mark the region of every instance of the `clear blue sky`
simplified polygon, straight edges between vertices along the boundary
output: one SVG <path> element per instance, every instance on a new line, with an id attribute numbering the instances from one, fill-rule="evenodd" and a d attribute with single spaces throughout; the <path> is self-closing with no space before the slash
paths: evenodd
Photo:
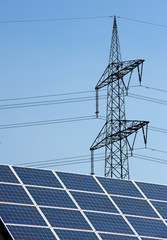
<path id="1" fill-rule="evenodd" d="M 1 21 L 33 19 L 48 19 L 105 16 L 116 15 L 122 17 L 131 18 L 158 24 L 167 25 L 167 17 L 166 13 L 167 5 L 167 0 L 143 0 L 139 1 L 135 0 L 102 0 L 86 0 L 82 1 L 74 0 L 69 1 L 65 0 L 60 1 L 56 0 L 19 0 L 12 1 L 0 0 L 0 30 L 1 34 L 0 43 L 0 99 L 4 99 L 21 97 L 94 90 L 96 84 L 107 65 L 111 38 L 113 19 L 109 18 L 28 23 L 3 23 Z M 102 120 L 85 121 L 23 128 L 0 130 L 0 155 L 1 163 L 8 164 L 15 164 L 77 156 L 88 155 L 90 146 L 94 140 L 104 123 Z M 118 17 L 117 21 L 123 60 L 138 59 L 145 59 L 143 75 L 143 85 L 167 90 L 167 76 L 166 72 L 167 60 L 167 28 L 127 20 Z M 95 109 L 95 101 L 25 108 L 1 110 L 0 125 L 6 124 L 84 116 L 94 115 Z M 126 104 L 127 119 L 142 120 L 148 120 L 153 127 L 166 128 L 167 106 L 127 97 Z M 159 183 L 167 183 L 167 165 L 138 159 L 129 158 L 131 179 Z M 148 147 L 159 150 L 167 151 L 166 134 L 149 131 L 148 142 Z M 167 100 L 167 93 L 143 88 L 131 88 L 130 93 Z M 53 169 L 64 171 L 84 173 L 90 173 L 90 163 L 53 167 Z M 167 160 L 167 153 L 149 150 L 136 150 L 135 153 Z M 87 96 L 93 96 L 93 92 L 82 95 L 62 96 L 45 99 L 35 99 L 35 101 Z M 96 163 L 96 175 L 103 175 L 104 169 L 104 161 Z M 105 116 L 106 102 L 101 99 L 100 106 L 100 114 Z M 135 148 L 144 147 L 140 134 Z M 2 102 L 0 104 L 7 104 L 27 102 L 27 100 Z M 131 85 L 136 85 L 137 81 L 134 74 Z"/>

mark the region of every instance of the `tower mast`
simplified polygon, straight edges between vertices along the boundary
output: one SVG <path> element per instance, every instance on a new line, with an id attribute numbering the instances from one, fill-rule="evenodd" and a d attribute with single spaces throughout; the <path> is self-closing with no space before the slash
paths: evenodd
<path id="1" fill-rule="evenodd" d="M 106 118 L 106 122 L 102 129 L 95 140 L 90 149 L 92 152 L 91 157 L 92 165 L 91 173 L 94 174 L 93 151 L 102 147 L 105 147 L 105 176 L 119 178 L 124 179 L 129 177 L 128 150 L 132 152 L 137 133 L 140 128 L 142 128 L 145 145 L 147 140 L 148 121 L 134 121 L 126 120 L 125 107 L 125 92 L 128 92 L 130 82 L 132 73 L 135 68 L 138 70 L 139 82 L 141 82 L 142 73 L 143 65 L 144 60 L 139 59 L 139 60 L 122 61 L 120 47 L 118 32 L 117 27 L 116 17 L 114 17 L 112 36 L 109 58 L 109 63 L 102 76 L 96 86 L 96 117 L 98 117 L 99 110 L 98 109 L 98 90 L 104 87 L 107 87 L 107 103 Z M 127 137 L 135 132 L 133 141 L 131 145 Z M 123 78 L 125 75 L 129 75 L 128 83 L 125 82 Z"/>

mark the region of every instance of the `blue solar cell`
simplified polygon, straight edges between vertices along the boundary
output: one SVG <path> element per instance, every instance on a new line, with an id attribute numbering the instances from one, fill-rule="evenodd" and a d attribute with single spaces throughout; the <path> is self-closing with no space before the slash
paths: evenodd
<path id="1" fill-rule="evenodd" d="M 76 208 L 75 204 L 73 202 L 66 192 L 65 190 L 49 189 L 45 188 L 31 187 L 27 187 L 27 188 L 34 199 L 38 205 L 52 206 L 61 207 L 72 208 Z"/>
<path id="2" fill-rule="evenodd" d="M 0 204 L 0 214 L 2 218 L 5 223 L 24 224 L 32 225 L 45 226 L 46 224 L 45 222 L 35 207 L 19 205 L 7 204 Z"/>
<path id="3" fill-rule="evenodd" d="M 53 227 L 61 227 L 66 228 L 81 229 L 90 230 L 90 227 L 80 212 L 75 210 L 56 209 L 51 208 L 41 208 L 41 209 L 50 223 Z"/>
<path id="4" fill-rule="evenodd" d="M 155 239 L 149 238 L 140 238 L 143 240 L 159 240 L 161 239 L 153 238 Z"/>
<path id="5" fill-rule="evenodd" d="M 151 201 L 151 202 L 156 209 L 164 219 L 167 219 L 167 202 L 161 202 L 155 201 Z"/>
<path id="6" fill-rule="evenodd" d="M 63 240 L 71 240 L 69 239 L 74 240 L 96 240 L 98 239 L 96 235 L 94 234 L 96 233 L 90 232 L 76 231 L 66 230 L 62 230 L 56 229 L 55 231 L 60 239 Z"/>
<path id="7" fill-rule="evenodd" d="M 115 235 L 111 234 L 100 234 L 100 237 L 104 240 L 138 240 L 138 238 L 130 236 Z"/>
<path id="8" fill-rule="evenodd" d="M 143 216 L 159 218 L 155 211 L 153 209 L 146 200 L 141 199 L 137 199 L 122 197 L 112 197 L 115 202 L 120 209 L 124 214 L 134 215 Z"/>
<path id="9" fill-rule="evenodd" d="M 28 168 L 14 167 L 14 169 L 18 175 L 21 179 L 24 184 L 34 185 L 41 186 L 46 186 L 53 187 L 62 188 L 61 184 L 59 182 L 52 172 L 53 171 L 46 170 L 34 169 Z"/>
<path id="10" fill-rule="evenodd" d="M 150 219 L 134 217 L 127 217 L 130 222 L 135 229 L 138 234 L 144 237 L 145 235 L 145 237 L 149 236 L 147 237 L 167 238 L 167 228 L 165 224 L 160 220 Z"/>
<path id="11" fill-rule="evenodd" d="M 25 191 L 22 186 L 17 185 L 5 184 L 0 184 L 0 201 L 3 202 L 8 202 L 19 203 L 32 204 L 32 202 Z"/>
<path id="12" fill-rule="evenodd" d="M 129 226 L 128 225 L 124 220 L 122 216 L 115 215 L 109 214 L 96 213 L 90 212 L 85 212 L 86 216 L 88 217 L 90 221 L 97 231 L 101 231 L 117 233 L 128 234 L 132 234 L 133 236 L 133 233 Z"/>
<path id="13" fill-rule="evenodd" d="M 51 230 L 46 228 L 32 227 L 15 226 L 9 225 L 11 226 L 7 226 L 8 228 L 15 240 L 47 240 L 55 240 L 55 237 L 51 231 Z"/>
<path id="14" fill-rule="evenodd" d="M 71 193 L 79 205 L 80 205 L 81 209 L 88 210 L 93 210 L 98 211 L 109 212 L 118 213 L 117 209 L 115 207 L 111 201 L 107 196 L 100 194 L 87 193 L 81 192 L 71 192 Z"/>
<path id="15" fill-rule="evenodd" d="M 135 186 L 131 181 L 123 180 L 114 179 L 101 177 L 96 178 L 98 179 L 105 189 L 109 194 L 119 195 L 128 196 L 137 197 L 144 198 Z"/>
<path id="16" fill-rule="evenodd" d="M 136 183 L 146 196 L 149 199 L 162 200 L 167 201 L 167 186 L 163 185 L 160 185 L 149 183 L 136 182 Z"/>
<path id="17" fill-rule="evenodd" d="M 70 189 L 81 190 L 85 191 L 96 192 L 103 192 L 103 190 L 101 188 L 92 176 L 86 175 L 73 174 L 69 173 L 57 172 L 58 175 L 63 182 L 69 190 Z"/>
<path id="18" fill-rule="evenodd" d="M 0 165 L 0 182 L 4 182 L 15 183 L 19 183 L 19 182 L 9 167 L 10 166 Z"/>

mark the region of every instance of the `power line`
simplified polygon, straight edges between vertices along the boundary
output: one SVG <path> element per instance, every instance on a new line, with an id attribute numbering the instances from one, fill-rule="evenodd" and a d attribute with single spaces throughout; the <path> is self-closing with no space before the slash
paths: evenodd
<path id="1" fill-rule="evenodd" d="M 133 157 L 136 158 L 144 160 L 158 163 L 165 164 L 166 165 L 167 164 L 167 160 L 162 159 L 158 158 L 151 157 L 137 154 L 134 154 Z"/>
<path id="2" fill-rule="evenodd" d="M 135 22 L 137 22 L 145 24 L 159 27 L 166 28 L 167 28 L 167 25 L 160 24 L 146 21 L 141 20 L 132 18 L 118 16 L 118 18 L 120 18 Z"/>
<path id="3" fill-rule="evenodd" d="M 167 90 L 156 88 L 155 88 L 148 86 L 142 85 L 140 86 L 149 90 L 153 90 L 167 93 Z"/>
<path id="4" fill-rule="evenodd" d="M 49 167 L 60 166 L 77 164 L 90 162 L 90 155 L 81 155 L 77 156 L 67 157 L 51 159 L 39 161 L 35 161 L 23 163 L 19 163 L 15 165 L 30 167 Z M 159 158 L 143 155 L 134 153 L 134 155 L 132 156 L 130 154 L 130 157 L 138 158 L 139 159 L 146 160 L 150 161 L 155 162 L 166 164 L 167 162 L 167 160 L 166 160 Z M 104 161 L 104 153 L 97 153 L 99 154 L 95 154 L 96 158 L 96 161 Z M 152 148 L 144 148 L 145 149 L 165 153 L 167 154 L 167 151 L 163 151 L 158 149 Z M 143 149 L 143 148 L 135 149 L 134 150 L 134 151 L 138 150 Z"/>
<path id="5" fill-rule="evenodd" d="M 20 97 L 14 98 L 12 98 L 0 99 L 0 102 L 5 101 L 12 101 L 25 100 L 30 99 L 43 98 L 54 97 L 61 96 L 74 95 L 78 94 L 91 93 L 95 91 L 93 90 L 89 90 L 85 91 L 71 92 L 66 93 L 54 94 L 39 95 L 35 96 Z"/>
<path id="6" fill-rule="evenodd" d="M 87 158 L 75 159 L 73 159 L 78 157 L 66 158 L 65 159 L 64 157 L 65 161 L 61 161 L 64 159 L 62 157 L 62 159 L 56 163 L 52 162 L 53 163 L 49 163 L 46 161 L 41 161 L 43 162 L 41 165 L 39 160 L 38 163 L 39 164 L 29 164 L 28 167 L 36 167 L 40 168 L 51 167 L 55 167 L 69 165 L 81 164 L 86 163 L 90 163 L 90 156 Z M 167 160 L 166 160 L 159 158 L 152 157 L 144 155 L 136 154 L 135 154 L 131 157 L 135 158 L 148 161 L 154 162 L 167 165 Z M 97 162 L 100 161 L 104 161 L 104 156 L 100 157 L 96 157 L 95 161 Z M 21 165 L 27 166 L 27 164 L 23 164 Z M 65 160 L 67 159 L 69 159 L 69 160 Z M 101 153 L 100 155 L 102 155 Z M 86 154 L 85 156 L 87 156 Z M 81 155 L 80 157 L 82 157 Z M 74 160 L 71 160 L 72 159 Z"/>
<path id="7" fill-rule="evenodd" d="M 21 165 L 19 166 L 23 165 L 27 165 L 25 166 L 31 165 L 31 166 L 35 164 L 48 163 L 52 163 L 56 161 L 62 161 L 66 160 L 79 159 L 87 158 L 89 157 L 90 159 L 90 155 L 78 155 L 80 156 L 65 157 L 61 158 L 51 159 L 40 161 L 31 162 L 15 164 L 17 165 Z M 103 155 L 103 153 L 99 153 L 94 155 L 97 155 L 95 156 Z"/>
<path id="8" fill-rule="evenodd" d="M 89 101 L 93 101 L 95 100 L 95 96 L 88 96 L 84 97 L 74 98 L 69 98 L 54 100 L 44 101 L 32 102 L 20 103 L 14 104 L 10 104 L 0 105 L 0 110 L 10 109 L 19 108 L 31 107 L 44 106 L 48 105 L 63 104 L 81 102 Z M 105 97 L 105 95 L 103 95 L 99 97 L 101 98 L 99 99 L 104 99 Z"/>
<path id="9" fill-rule="evenodd" d="M 89 101 L 93 101 L 95 100 L 95 96 L 87 96 L 85 97 L 71 98 L 67 98 L 54 100 L 40 101 L 29 102 L 10 104 L 6 104 L 0 105 L 0 110 L 10 109 L 21 108 L 30 107 L 34 107 L 50 105 L 60 104 L 75 103 Z M 167 105 L 167 101 L 165 100 L 154 98 L 149 97 L 141 95 L 129 93 L 128 96 L 129 97 L 135 98 L 141 100 L 147 101 L 163 105 Z M 106 95 L 102 95 L 98 97 L 100 98 L 98 99 L 105 99 Z M 32 98 L 40 98 L 36 96 L 32 97 L 28 97 L 31 99 Z M 73 94 L 78 94 L 77 92 L 75 93 L 70 93 Z M 21 98 L 16 98 L 16 99 L 13 100 L 19 99 L 20 100 Z M 6 101 L 2 99 L 1 99 L 0 101 Z M 27 98 L 23 98 L 21 99 L 29 99 Z M 48 97 L 46 96 L 41 96 L 44 97 Z M 65 94 L 63 95 L 67 95 L 69 94 Z M 9 99 L 6 100 L 9 101 Z M 52 95 L 47 95 L 50 96 Z"/>
<path id="10" fill-rule="evenodd" d="M 74 122 L 78 122 L 88 120 L 96 119 L 97 118 L 93 115 L 89 116 L 75 117 L 71 118 L 55 119 L 51 120 L 37 121 L 33 122 L 17 123 L 12 124 L 0 125 L 0 130 L 5 129 L 18 128 L 25 127 L 46 125 L 53 124 Z"/>
<path id="11" fill-rule="evenodd" d="M 163 133 L 167 133 L 167 129 L 160 128 L 149 126 L 149 130 L 158 132 Z"/>
<path id="12" fill-rule="evenodd" d="M 142 100 L 147 101 L 154 103 L 160 104 L 163 105 L 167 105 L 167 101 L 165 100 L 163 100 L 155 98 L 148 97 L 141 95 L 140 95 L 129 93 L 128 96 L 133 98 Z"/>
<path id="13" fill-rule="evenodd" d="M 49 22 L 67 21 L 90 20 L 97 19 L 106 19 L 113 18 L 113 16 L 107 15 L 105 16 L 98 16 L 80 17 L 75 17 L 61 18 L 43 19 L 31 19 L 13 20 L 0 20 L 0 24 L 4 24 L 19 23 L 32 23 Z M 125 17 L 121 16 L 117 16 L 118 18 L 127 20 L 140 23 L 154 26 L 163 28 L 167 28 L 167 25 L 155 23 L 141 20 L 132 18 Z"/>
<path id="14" fill-rule="evenodd" d="M 94 93 L 94 90 L 87 90 L 83 91 L 71 92 L 56 94 L 57 93 L 53 94 L 49 94 L 41 95 L 32 96 L 20 97 L 12 98 L 0 99 L 0 102 L 7 101 L 16 101 L 23 100 L 32 99 L 43 98 L 54 97 L 61 96 L 74 95 L 81 94 L 90 93 Z M 163 92 L 167 92 L 167 90 L 157 88 L 149 87 L 151 86 L 140 85 L 142 86 L 138 85 L 133 85 L 135 86 L 130 86 L 130 88 L 137 87 L 141 87 L 145 88 L 149 90 L 154 90 Z M 102 89 L 101 89 L 100 91 L 106 91 Z"/>
<path id="15" fill-rule="evenodd" d="M 89 16 L 91 17 L 74 17 L 64 18 L 60 18 L 44 19 L 31 19 L 15 20 L 0 20 L 1 25 L 2 24 L 7 23 L 33 23 L 37 22 L 35 23 L 42 22 L 50 22 L 65 21 L 83 20 L 99 19 L 110 18 L 114 16 L 91 16 L 93 17 Z"/>

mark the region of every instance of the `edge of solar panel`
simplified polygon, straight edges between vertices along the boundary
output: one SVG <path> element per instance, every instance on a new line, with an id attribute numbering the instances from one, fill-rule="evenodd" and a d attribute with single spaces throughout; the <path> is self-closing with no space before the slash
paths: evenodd
<path id="1" fill-rule="evenodd" d="M 92 175 L 83 173 L 73 172 L 62 171 L 58 170 L 58 171 L 56 170 L 44 168 L 31 167 L 25 166 L 21 166 L 17 165 L 9 164 L 0 163 L 0 166 L 16 167 L 21 168 L 31 169 L 42 170 L 51 171 L 51 172 L 53 171 L 57 173 L 62 173 L 71 174 L 80 175 L 93 177 Z M 123 179 L 119 179 L 107 177 L 97 175 L 93 175 L 97 178 L 112 179 L 110 180 L 122 181 L 129 182 L 133 181 L 137 183 L 141 183 L 146 184 L 155 185 L 166 186 L 167 188 L 167 184 L 158 183 L 152 182 L 147 182 L 139 180 L 135 180 Z M 26 184 L 24 185 L 28 185 L 30 184 Z M 16 185 L 18 183 L 17 181 Z M 0 182 L 1 184 L 1 180 Z"/>
<path id="2" fill-rule="evenodd" d="M 161 197 L 153 198 L 149 198 L 149 186 L 153 191 L 158 185 L 161 190 L 167 188 L 167 184 L 160 184 L 149 182 L 130 180 L 114 179 L 98 176 L 93 177 L 87 174 L 71 173 L 63 171 L 59 171 L 47 169 L 43 169 L 28 167 L 10 165 L 4 164 L 0 164 L 0 165 L 9 167 L 9 169 L 13 168 L 14 169 L 18 168 L 27 169 L 52 172 L 54 177 L 59 182 L 58 186 L 45 186 L 41 184 L 36 185 L 24 183 L 20 182 L 14 173 L 14 175 L 17 180 L 13 182 L 4 182 L 0 180 L 0 184 L 5 184 L 19 186 L 35 188 L 38 187 L 42 189 L 44 188 L 49 189 L 56 189 L 60 191 L 69 192 L 75 192 L 89 194 L 95 194 L 103 196 L 108 196 L 111 201 L 113 202 L 114 197 L 120 198 L 124 198 L 141 199 L 144 201 L 151 202 L 153 206 L 151 206 L 155 212 L 158 211 L 152 202 L 161 203 L 167 203 L 167 191 L 164 192 Z M 89 229 L 82 230 L 83 232 L 87 231 L 93 233 L 95 237 L 91 239 L 98 239 L 97 236 L 105 236 L 107 237 L 103 239 L 109 239 L 108 236 L 116 234 L 116 236 L 121 236 L 117 239 L 122 239 L 121 235 L 125 237 L 126 240 L 129 235 L 129 239 L 138 239 L 137 235 L 144 240 L 148 239 L 153 240 L 151 239 L 157 240 L 161 239 L 163 240 L 167 239 L 167 219 L 158 217 L 159 218 L 152 217 L 130 215 L 121 211 L 119 212 L 108 212 L 104 213 L 104 216 L 110 215 L 115 216 L 120 216 L 123 220 L 122 215 L 127 219 L 132 227 L 133 228 L 134 221 L 137 219 L 139 221 L 143 219 L 149 220 L 153 219 L 153 222 L 159 221 L 165 231 L 163 235 L 156 232 L 157 235 L 141 235 L 135 234 L 135 232 L 130 233 L 120 232 L 120 235 L 119 232 L 113 232 L 100 230 L 93 231 L 96 229 L 90 231 Z M 107 182 L 114 182 L 121 183 L 122 186 L 126 182 L 131 182 L 133 185 L 136 192 L 137 189 L 137 195 L 133 197 L 133 192 L 129 192 L 129 195 L 126 195 L 127 193 L 118 194 L 118 192 L 112 192 L 108 191 L 99 179 L 108 179 Z M 29 226 L 23 225 L 23 229 L 25 226 L 25 229 L 32 228 L 33 230 L 38 228 L 42 229 L 43 232 L 47 234 L 47 231 L 50 235 L 50 239 L 49 237 L 48 240 L 53 239 L 59 239 L 57 235 L 55 236 L 53 232 L 56 232 L 59 228 L 63 231 L 72 231 L 72 236 L 75 231 L 80 231 L 81 229 L 70 228 L 66 228 L 56 227 L 52 226 L 53 231 L 52 232 L 50 227 L 38 226 L 39 225 Z M 71 183 L 68 178 L 65 182 L 61 176 L 76 176 L 84 179 L 88 179 L 94 184 L 91 186 L 85 186 L 81 181 L 81 186 L 76 185 L 75 188 Z M 94 215 L 103 214 L 102 210 L 98 211 L 98 209 L 82 209 L 85 215 L 89 216 Z M 70 206 L 69 210 L 63 207 L 52 207 L 58 209 L 64 209 L 68 211 L 79 212 L 81 211 L 76 204 L 77 208 L 72 210 Z M 89 218 L 86 220 L 90 226 L 94 225 L 97 219 L 89 222 Z M 8 230 L 12 229 L 13 224 L 4 223 Z M 46 209 L 49 208 L 53 208 L 50 206 L 39 206 L 41 211 L 42 207 Z M 25 205 L 29 206 L 30 204 L 26 203 L 21 205 Z M 34 239 L 41 239 L 36 236 Z M 73 203 L 78 204 L 78 202 L 75 203 L 75 197 Z M 91 187 L 95 187 L 95 189 L 91 189 Z M 68 186 L 73 186 L 69 189 Z M 92 233 L 89 235 L 93 237 Z M 60 238 L 63 239 L 69 239 L 67 238 Z M 16 204 L 20 206 L 20 203 Z M 139 186 L 144 186 L 142 188 Z M 32 204 L 34 207 L 34 202 Z M 22 238 L 17 238 L 19 240 Z M 29 239 L 28 237 L 24 239 Z M 21 225 L 17 225 L 21 227 Z M 95 234 L 97 231 L 97 235 Z M 47 239 L 45 235 L 45 239 Z M 7 203 L 10 204 L 11 202 Z"/>

